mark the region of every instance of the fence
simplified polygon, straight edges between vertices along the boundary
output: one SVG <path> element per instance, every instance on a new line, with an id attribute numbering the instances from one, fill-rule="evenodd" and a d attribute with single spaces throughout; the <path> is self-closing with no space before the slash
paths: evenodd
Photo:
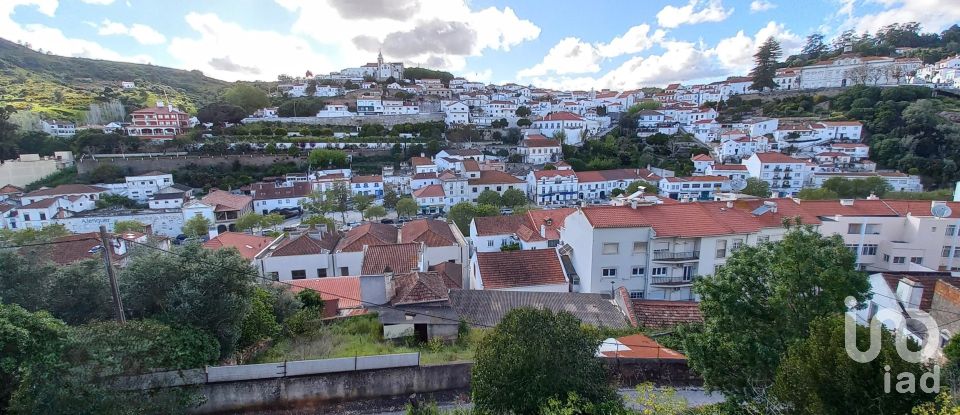
<path id="1" fill-rule="evenodd" d="M 123 378 L 118 384 L 122 389 L 142 389 L 207 384 L 212 383 L 257 380 L 358 371 L 410 367 L 420 366 L 420 353 L 411 353 L 382 355 L 327 359 L 295 361 L 261 364 L 222 366 L 209 366 L 204 369 L 196 369 L 177 371 L 161 372 Z"/>

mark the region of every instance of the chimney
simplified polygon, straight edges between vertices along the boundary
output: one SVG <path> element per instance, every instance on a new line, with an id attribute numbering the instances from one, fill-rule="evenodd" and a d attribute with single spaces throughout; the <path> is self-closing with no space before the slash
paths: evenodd
<path id="1" fill-rule="evenodd" d="M 419 264 L 419 272 L 428 272 L 429 266 L 425 252 L 425 245 L 422 241 L 418 250 Z"/>
<path id="2" fill-rule="evenodd" d="M 545 224 L 541 224 L 540 229 L 540 236 L 544 238 L 546 238 L 546 226 Z"/>
<path id="3" fill-rule="evenodd" d="M 638 201 L 636 199 L 632 199 L 631 198 L 630 203 L 632 209 L 637 209 L 638 205 Z"/>
<path id="4" fill-rule="evenodd" d="M 909 309 L 918 309 L 922 298 L 924 287 L 922 283 L 904 277 L 899 280 L 896 291 L 897 298 L 904 303 L 904 306 Z"/>
<path id="5" fill-rule="evenodd" d="M 854 204 L 854 199 L 840 199 L 840 202 L 841 206 L 853 206 Z"/>
<path id="6" fill-rule="evenodd" d="M 734 202 L 732 200 L 728 200 L 726 203 L 726 207 L 732 209 L 734 206 Z"/>
<path id="7" fill-rule="evenodd" d="M 159 100 L 157 101 L 156 102 L 156 107 L 161 108 L 164 106 L 164 102 Z"/>
<path id="8" fill-rule="evenodd" d="M 771 213 L 776 213 L 777 211 L 777 203 L 773 201 L 763 201 L 764 205 L 768 206 Z"/>

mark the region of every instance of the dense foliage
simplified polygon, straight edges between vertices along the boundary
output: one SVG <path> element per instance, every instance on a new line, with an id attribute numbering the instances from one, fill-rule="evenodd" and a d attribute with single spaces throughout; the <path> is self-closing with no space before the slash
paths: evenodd
<path id="1" fill-rule="evenodd" d="M 689 157 L 698 150 L 676 144 L 693 142 L 691 138 L 684 136 L 668 136 L 661 134 L 656 134 L 645 139 L 639 139 L 627 137 L 608 135 L 602 139 L 586 141 L 581 147 L 563 146 L 564 159 L 577 171 L 590 170 L 603 170 L 621 168 L 643 168 L 651 166 L 674 170 L 677 176 L 689 175 L 693 170 L 693 165 Z"/>

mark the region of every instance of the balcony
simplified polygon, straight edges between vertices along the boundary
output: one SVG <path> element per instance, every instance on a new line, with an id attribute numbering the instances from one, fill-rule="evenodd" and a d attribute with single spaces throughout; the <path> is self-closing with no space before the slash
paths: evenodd
<path id="1" fill-rule="evenodd" d="M 699 258 L 700 251 L 691 251 L 675 252 L 664 250 L 654 251 L 653 259 L 656 261 L 667 262 L 675 261 L 679 262 L 684 261 L 691 261 L 698 260 Z"/>
<path id="2" fill-rule="evenodd" d="M 699 276 L 688 277 L 678 276 L 654 276 L 651 280 L 651 285 L 670 286 L 687 286 L 692 285 L 695 280 L 699 279 Z"/>

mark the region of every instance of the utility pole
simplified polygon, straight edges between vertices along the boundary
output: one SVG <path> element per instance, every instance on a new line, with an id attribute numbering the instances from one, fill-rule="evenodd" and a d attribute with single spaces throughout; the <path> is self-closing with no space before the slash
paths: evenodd
<path id="1" fill-rule="evenodd" d="M 112 296 L 115 309 L 116 317 L 119 322 L 124 323 L 125 319 L 122 303 L 111 258 L 110 249 L 111 246 L 105 225 L 100 225 L 100 235 L 102 256 L 105 264 L 106 272 L 110 283 Z"/>

